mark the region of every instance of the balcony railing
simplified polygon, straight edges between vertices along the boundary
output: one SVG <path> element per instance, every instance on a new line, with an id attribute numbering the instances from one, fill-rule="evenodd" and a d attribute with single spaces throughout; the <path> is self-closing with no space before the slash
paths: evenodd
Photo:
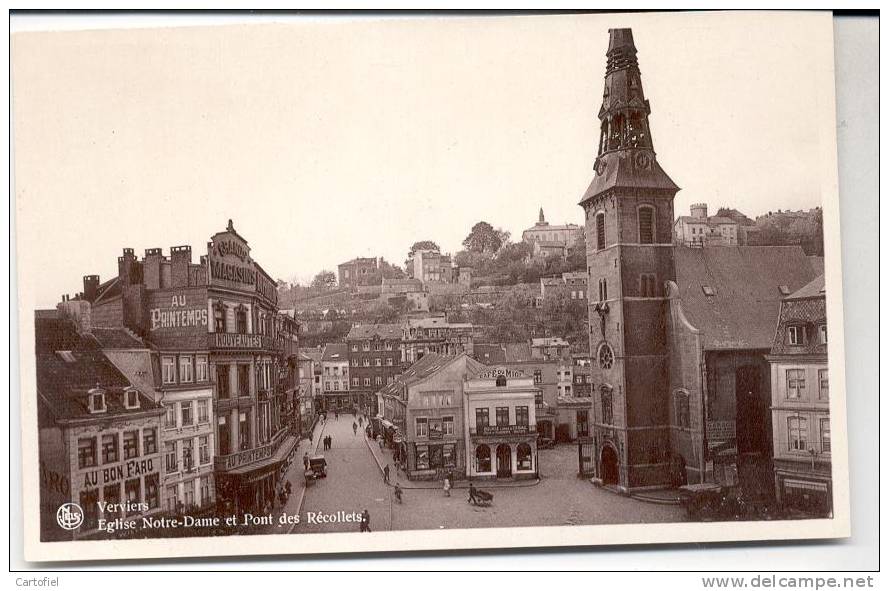
<path id="1" fill-rule="evenodd" d="M 270 350 L 274 349 L 274 342 L 272 338 L 266 335 L 237 333 L 219 333 L 208 333 L 208 345 L 209 349 L 237 349 L 260 350 Z"/>
<path id="2" fill-rule="evenodd" d="M 517 435 L 530 434 L 536 432 L 536 426 L 528 425 L 484 425 L 470 428 L 470 435 Z"/>

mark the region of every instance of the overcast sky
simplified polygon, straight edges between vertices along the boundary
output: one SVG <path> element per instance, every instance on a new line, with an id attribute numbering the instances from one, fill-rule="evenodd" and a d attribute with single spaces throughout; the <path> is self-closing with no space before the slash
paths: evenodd
<path id="1" fill-rule="evenodd" d="M 99 273 L 103 281 L 116 274 L 116 258 L 125 246 L 142 255 L 145 248 L 192 244 L 196 261 L 212 234 L 225 228 L 228 218 L 249 242 L 255 259 L 275 278 L 308 280 L 319 270 L 358 256 L 381 256 L 401 265 L 412 242 L 429 238 L 453 253 L 476 221 L 485 220 L 518 238 L 543 208 L 550 223 L 584 223 L 578 203 L 593 174 L 609 27 L 633 26 L 645 93 L 651 104 L 651 133 L 660 164 L 681 188 L 674 210 L 683 215 L 693 202 L 733 206 L 752 217 L 770 210 L 810 208 L 820 204 L 825 132 L 834 120 L 818 116 L 833 99 L 829 70 L 830 16 L 743 13 L 469 18 L 423 18 L 163 29 L 15 34 L 13 44 L 14 171 L 20 253 L 19 269 L 38 306 L 53 306 L 62 294 L 82 290 L 81 275 Z"/>

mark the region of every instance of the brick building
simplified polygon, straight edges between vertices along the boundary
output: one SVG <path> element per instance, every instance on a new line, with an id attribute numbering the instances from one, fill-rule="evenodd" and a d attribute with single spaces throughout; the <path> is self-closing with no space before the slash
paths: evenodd
<path id="1" fill-rule="evenodd" d="M 360 285 L 366 285 L 370 279 L 378 274 L 377 258 L 373 257 L 367 258 L 363 257 L 359 257 L 338 265 L 338 284 L 340 288 L 346 288 L 352 291 L 357 291 Z"/>
<path id="2" fill-rule="evenodd" d="M 401 351 L 402 329 L 399 324 L 363 324 L 352 327 L 345 340 L 347 345 L 350 371 L 350 394 L 355 405 L 359 408 L 367 411 L 368 415 L 376 415 L 380 410 L 376 394 L 385 386 L 392 383 L 403 370 Z"/>
<path id="3" fill-rule="evenodd" d="M 350 386 L 350 374 L 348 348 L 347 343 L 329 343 L 324 347 L 321 360 L 322 372 L 322 393 L 323 401 L 322 406 L 323 410 L 351 408 L 358 405 L 357 394 L 355 399 L 351 399 Z"/>

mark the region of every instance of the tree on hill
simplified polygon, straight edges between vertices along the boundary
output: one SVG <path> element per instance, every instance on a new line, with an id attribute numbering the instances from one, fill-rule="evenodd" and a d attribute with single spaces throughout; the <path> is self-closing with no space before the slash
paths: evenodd
<path id="1" fill-rule="evenodd" d="M 328 290 L 336 287 L 337 283 L 336 275 L 331 270 L 323 270 L 316 274 L 312 281 L 311 286 L 312 287 L 317 289 Z"/>
<path id="2" fill-rule="evenodd" d="M 499 250 L 504 241 L 504 234 L 508 239 L 508 234 L 505 234 L 503 230 L 495 230 L 492 225 L 484 221 L 480 221 L 473 226 L 470 233 L 462 243 L 465 249 L 471 252 L 479 253 L 486 252 L 493 253 Z"/>
<path id="3" fill-rule="evenodd" d="M 411 247 L 408 256 L 412 257 L 415 252 L 419 250 L 429 250 L 440 251 L 440 247 L 434 241 L 428 240 L 416 241 Z"/>

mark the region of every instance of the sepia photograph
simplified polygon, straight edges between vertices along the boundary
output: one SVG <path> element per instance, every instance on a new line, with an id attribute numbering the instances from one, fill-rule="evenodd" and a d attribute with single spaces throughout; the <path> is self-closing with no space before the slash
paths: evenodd
<path id="1" fill-rule="evenodd" d="M 672 14 L 312 16 L 274 23 L 16 32 L 11 35 L 12 170 L 16 209 L 25 556 L 33 561 L 840 538 L 850 534 L 833 38 L 830 13 L 724 12 Z"/>

